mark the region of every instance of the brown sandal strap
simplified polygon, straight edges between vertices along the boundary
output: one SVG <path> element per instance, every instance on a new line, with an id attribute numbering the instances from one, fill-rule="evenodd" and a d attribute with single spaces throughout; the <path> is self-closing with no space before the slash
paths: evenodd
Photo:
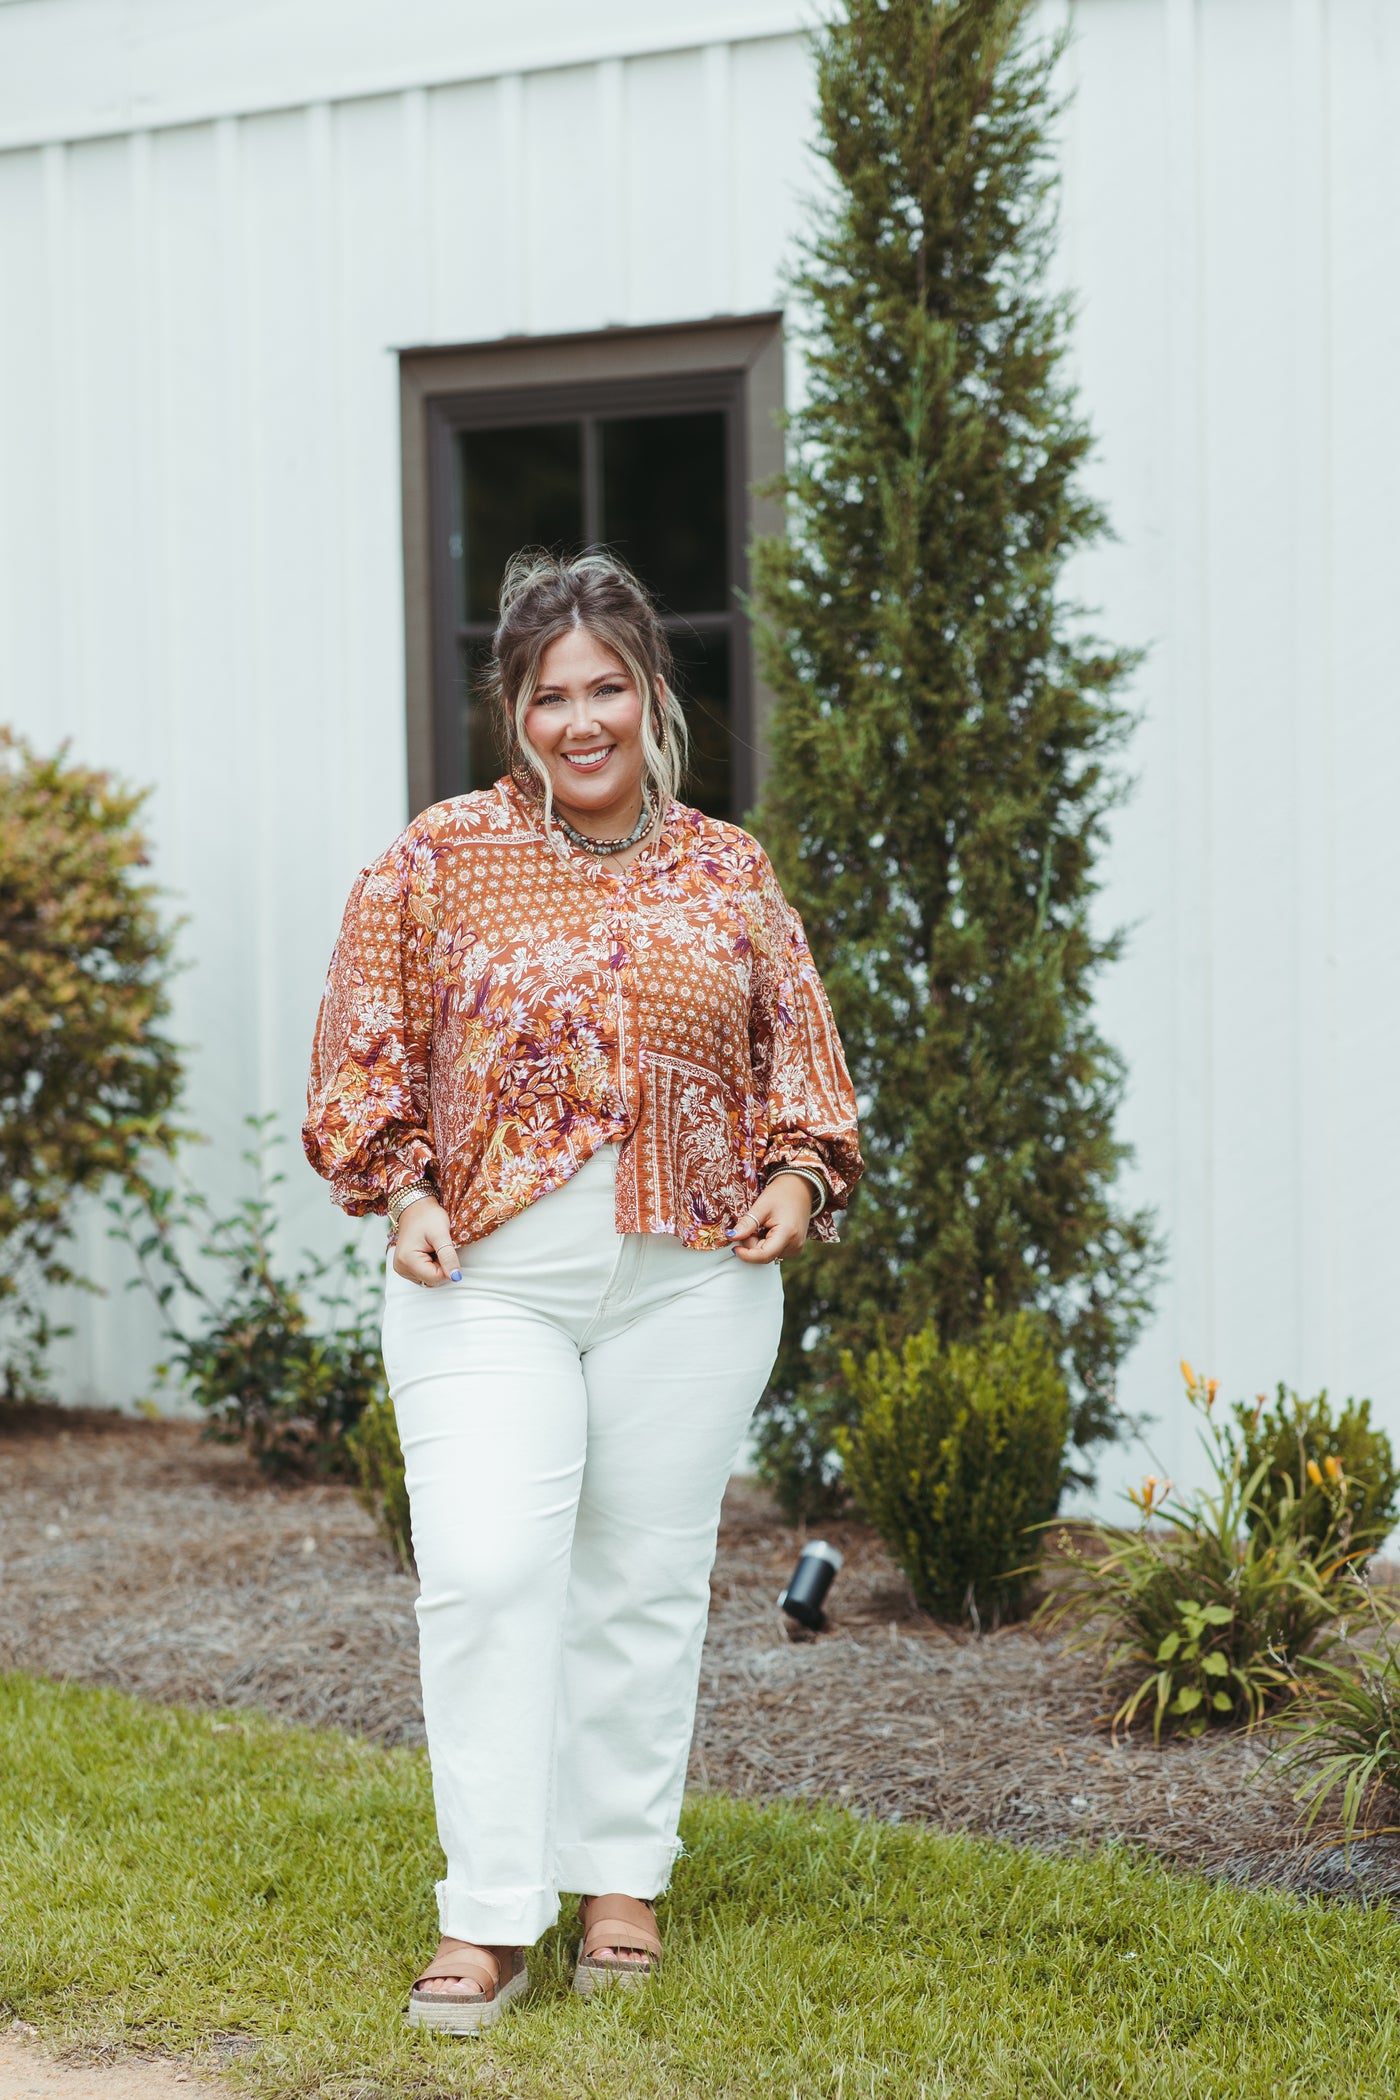
<path id="1" fill-rule="evenodd" d="M 415 1979 L 414 1988 L 429 1980 L 447 1979 L 479 1984 L 487 2002 L 495 1996 L 501 1982 L 501 1965 L 488 1949 L 465 1941 L 454 1942 L 452 1951 L 440 1952 Z"/>
<path id="2" fill-rule="evenodd" d="M 580 1911 L 585 1929 L 581 1956 L 586 1961 L 591 1960 L 597 1949 L 606 1946 L 644 1955 L 654 1961 L 660 1961 L 664 1946 L 654 1927 L 654 1912 L 651 1905 L 641 1900 L 618 1895 L 587 1899 Z M 596 1915 L 590 1906 L 607 1904 L 607 1915 Z"/>

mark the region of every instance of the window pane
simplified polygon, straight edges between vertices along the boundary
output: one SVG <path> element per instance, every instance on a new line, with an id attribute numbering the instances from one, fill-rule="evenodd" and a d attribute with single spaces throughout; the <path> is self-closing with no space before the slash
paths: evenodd
<path id="1" fill-rule="evenodd" d="M 583 544 L 582 427 L 577 423 L 462 431 L 459 435 L 456 501 L 452 546 L 458 620 L 494 623 L 500 579 L 509 556 L 527 545 L 576 552 Z"/>
<path id="2" fill-rule="evenodd" d="M 457 696 L 457 756 L 456 777 L 442 788 L 445 795 L 490 787 L 506 769 L 500 756 L 490 704 L 480 687 L 480 677 L 490 659 L 490 645 L 486 641 L 459 644 Z"/>
<path id="3" fill-rule="evenodd" d="M 717 412 L 604 420 L 598 426 L 601 466 L 601 526 L 603 539 L 635 568 L 670 611 L 684 614 L 729 610 L 725 415 Z"/>
<path id="4" fill-rule="evenodd" d="M 678 691 L 685 708 L 689 732 L 690 765 L 683 795 L 693 805 L 716 817 L 734 818 L 732 777 L 730 639 L 728 633 L 696 634 L 688 630 L 669 634 L 676 665 Z"/>

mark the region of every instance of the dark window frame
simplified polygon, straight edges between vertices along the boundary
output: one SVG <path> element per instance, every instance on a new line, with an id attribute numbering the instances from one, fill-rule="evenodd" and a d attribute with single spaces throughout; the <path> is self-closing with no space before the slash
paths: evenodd
<path id="1" fill-rule="evenodd" d="M 450 349 L 400 352 L 409 798 L 412 814 L 448 793 L 458 749 L 459 643 L 450 554 L 453 450 L 460 429 L 625 414 L 721 410 L 726 414 L 731 609 L 721 616 L 731 635 L 731 723 L 735 808 L 741 816 L 762 789 L 768 696 L 757 674 L 749 625 L 740 600 L 748 586 L 747 549 L 754 534 L 782 529 L 782 507 L 753 489 L 782 468 L 782 316 L 768 314 L 740 319 L 554 338 L 517 338 Z M 677 617 L 672 626 L 702 632 L 719 621 Z"/>

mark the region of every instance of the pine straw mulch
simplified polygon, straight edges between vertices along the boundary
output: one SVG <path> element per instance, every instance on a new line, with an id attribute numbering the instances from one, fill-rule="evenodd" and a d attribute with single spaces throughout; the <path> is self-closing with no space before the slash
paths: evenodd
<path id="1" fill-rule="evenodd" d="M 814 1641 L 792 1642 L 773 1603 L 801 1544 L 754 1485 L 736 1481 L 726 1502 L 691 1773 L 695 1783 L 753 1797 L 829 1796 L 882 1819 L 909 1818 L 1059 1849 L 1113 1838 L 1228 1878 L 1308 1890 L 1400 1894 L 1400 1844 L 1381 1839 L 1343 1854 L 1300 1837 L 1287 1788 L 1273 1769 L 1259 1770 L 1267 1744 L 1238 1734 L 1113 1746 L 1103 1725 L 1107 1701 L 1092 1663 L 1021 1625 L 977 1636 L 930 1622 L 868 1528 L 839 1522 L 825 1532 L 847 1557 L 830 1602 L 830 1630 Z M 194 1425 L 45 1409 L 0 1412 L 0 1666 L 214 1708 L 256 1705 L 300 1722 L 348 1727 L 387 1743 L 422 1740 L 412 1581 L 396 1567 L 345 1488 L 270 1489 L 240 1452 L 202 1442 Z"/>

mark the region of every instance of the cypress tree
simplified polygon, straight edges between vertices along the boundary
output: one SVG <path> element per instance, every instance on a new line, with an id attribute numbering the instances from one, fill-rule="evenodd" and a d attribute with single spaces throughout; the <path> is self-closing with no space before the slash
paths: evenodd
<path id="1" fill-rule="evenodd" d="M 1066 559 L 1107 530 L 1079 475 L 1090 440 L 1065 369 L 1068 306 L 1046 287 L 1055 228 L 1051 77 L 1058 50 L 1031 33 L 1032 0 L 849 0 L 843 18 L 815 38 L 825 186 L 805 237 L 794 287 L 805 330 L 807 399 L 789 421 L 788 535 L 755 548 L 755 609 L 774 708 L 771 772 L 756 823 L 807 926 L 832 996 L 862 1106 L 867 1172 L 838 1249 L 811 1247 L 790 1273 L 784 1347 L 760 1424 L 760 1461 L 790 1508 L 815 1513 L 831 1502 L 830 1429 L 849 1414 L 838 1354 L 896 1342 L 934 1316 L 946 1341 L 967 1338 L 993 1310 L 1040 1309 L 1074 1384 L 1073 1440 L 1082 1447 L 1114 1434 L 1113 1370 L 1145 1318 L 1157 1254 L 1150 1217 L 1115 1204 L 1113 1182 L 1126 1151 L 1113 1132 L 1123 1072 L 1092 1016 L 1093 985 L 1120 945 L 1091 921 L 1097 867 L 1129 719 L 1117 696 L 1134 658 L 1093 640 L 1062 584 Z"/>

